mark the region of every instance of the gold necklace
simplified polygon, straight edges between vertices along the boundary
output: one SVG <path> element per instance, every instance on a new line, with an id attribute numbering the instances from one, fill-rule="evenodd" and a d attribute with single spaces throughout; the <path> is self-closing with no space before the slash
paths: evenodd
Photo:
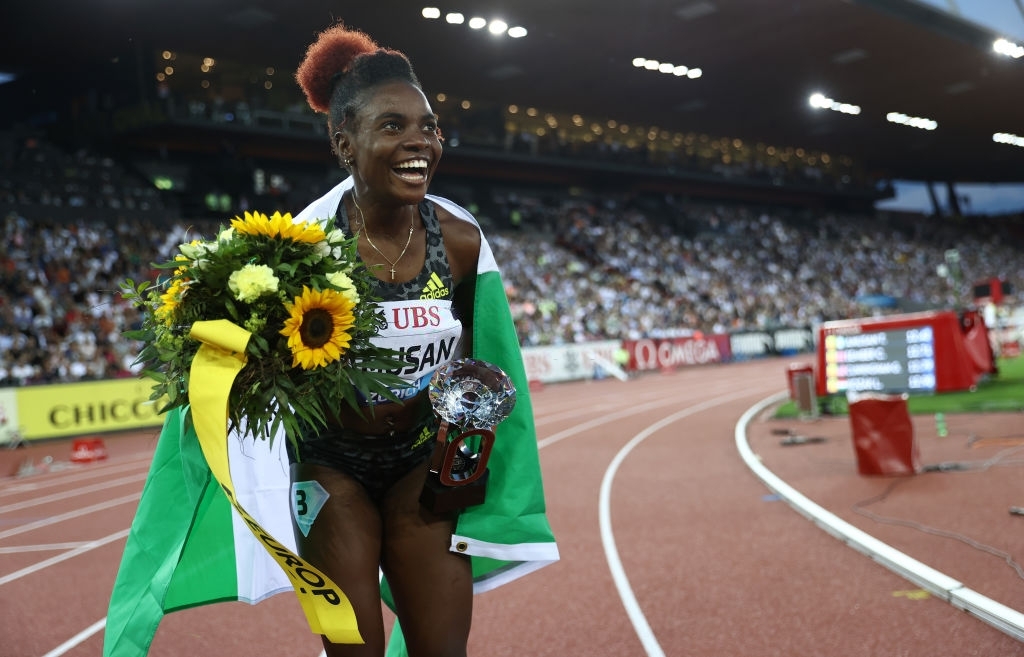
<path id="1" fill-rule="evenodd" d="M 352 197 L 355 206 L 359 213 L 364 234 L 368 243 L 390 266 L 391 280 L 394 281 L 396 276 L 396 268 L 397 264 L 405 254 L 411 243 L 411 239 L 414 231 L 414 227 L 415 213 L 412 214 L 410 220 L 410 226 L 406 244 L 397 258 L 393 262 L 374 244 L 369 234 L 365 220 L 365 216 L 356 199 L 354 191 Z"/>

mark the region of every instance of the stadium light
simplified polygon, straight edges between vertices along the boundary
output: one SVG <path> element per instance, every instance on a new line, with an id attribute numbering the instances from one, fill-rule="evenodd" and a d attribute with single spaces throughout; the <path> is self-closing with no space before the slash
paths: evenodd
<path id="1" fill-rule="evenodd" d="M 503 19 L 493 19 L 489 20 L 480 16 L 472 16 L 468 21 L 463 13 L 456 11 L 443 12 L 439 7 L 425 7 L 420 10 L 423 18 L 430 20 L 439 19 L 444 14 L 445 23 L 456 25 L 468 25 L 469 29 L 478 30 L 486 29 L 495 36 L 507 36 L 513 39 L 520 39 L 528 36 L 528 30 L 522 26 L 511 26 Z"/>
<path id="2" fill-rule="evenodd" d="M 634 67 L 690 79 L 695 79 L 702 76 L 702 69 L 682 65 L 678 65 L 653 59 L 649 59 L 642 57 L 636 57 L 631 60 Z"/>
<path id="3" fill-rule="evenodd" d="M 998 38 L 993 44 L 994 51 L 1000 54 L 1017 59 L 1024 56 L 1024 46 L 1019 45 L 1004 38 Z"/>
<path id="4" fill-rule="evenodd" d="M 852 115 L 859 115 L 862 109 L 857 105 L 846 103 L 841 103 L 830 98 L 819 92 L 815 92 L 809 97 L 808 101 L 811 106 L 816 109 L 826 109 Z"/>
<path id="5" fill-rule="evenodd" d="M 1008 133 L 995 133 L 992 138 L 994 142 L 1006 144 L 1024 148 L 1024 137 Z"/>
<path id="6" fill-rule="evenodd" d="M 890 122 L 926 130 L 935 130 L 938 125 L 936 121 L 930 119 L 919 117 L 912 117 L 903 113 L 895 112 L 891 112 L 886 115 L 886 119 Z"/>

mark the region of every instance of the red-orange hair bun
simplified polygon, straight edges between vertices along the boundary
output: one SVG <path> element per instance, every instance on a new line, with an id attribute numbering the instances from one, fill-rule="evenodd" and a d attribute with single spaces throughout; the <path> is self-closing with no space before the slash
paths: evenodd
<path id="1" fill-rule="evenodd" d="M 309 106 L 316 112 L 329 113 L 331 96 L 337 74 L 347 72 L 351 63 L 357 56 L 377 51 L 379 47 L 373 39 L 361 31 L 350 29 L 340 23 L 321 32 L 318 37 L 308 48 L 304 59 L 297 69 L 295 77 L 306 96 Z"/>

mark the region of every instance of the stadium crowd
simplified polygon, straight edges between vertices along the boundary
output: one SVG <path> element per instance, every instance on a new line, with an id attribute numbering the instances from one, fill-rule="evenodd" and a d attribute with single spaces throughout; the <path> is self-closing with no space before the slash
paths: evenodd
<path id="1" fill-rule="evenodd" d="M 464 203 L 480 217 L 503 272 L 521 342 L 526 346 L 692 333 L 718 333 L 784 326 L 811 326 L 826 320 L 879 313 L 879 299 L 896 300 L 902 309 L 953 308 L 970 304 L 971 281 L 997 275 L 1012 284 L 1019 306 L 1024 279 L 1024 231 L 1016 219 L 938 219 L 840 214 L 722 203 L 699 203 L 676 197 L 477 187 L 478 197 L 462 198 L 457 189 L 437 191 Z M 173 213 L 151 190 L 110 161 L 79 154 L 63 155 L 44 148 L 7 157 L 0 183 L 3 236 L 0 257 L 0 387 L 133 376 L 138 345 L 122 334 L 139 323 L 138 313 L 120 296 L 121 283 L 155 278 L 152 263 L 169 259 L 177 246 L 230 220 L 167 220 Z M 25 171 L 28 164 L 33 185 L 21 184 L 12 170 Z M 267 213 L 287 208 L 253 208 Z"/>
<path id="2" fill-rule="evenodd" d="M 677 132 L 636 125 L 628 126 L 607 118 L 557 115 L 534 108 L 504 107 L 474 99 L 458 100 L 441 95 L 434 100 L 446 138 L 446 149 L 461 148 L 584 162 L 603 162 L 660 172 L 685 173 L 699 177 L 841 190 L 871 188 L 875 182 L 849 159 L 798 148 L 753 143 L 725 136 Z M 271 94 L 252 89 L 237 100 L 226 99 L 219 89 L 204 89 L 175 75 L 158 84 L 159 112 L 155 114 L 149 104 L 122 110 L 122 120 L 165 123 L 186 122 L 192 126 L 222 127 L 233 126 L 247 130 L 286 133 L 298 138 L 319 137 L 324 126 L 301 97 L 275 87 Z"/>
<path id="3" fill-rule="evenodd" d="M 632 339 L 690 332 L 719 333 L 787 326 L 812 326 L 827 320 L 881 313 L 883 303 L 909 309 L 962 307 L 970 302 L 970 281 L 999 275 L 1019 289 L 1024 277 L 1021 234 L 1001 235 L 1001 223 L 974 222 L 958 224 L 896 221 L 878 216 L 798 213 L 736 205 L 700 205 L 667 198 L 664 213 L 657 218 L 628 200 L 605 198 L 599 203 L 567 199 L 561 205 L 544 207 L 550 231 L 500 232 L 491 239 L 504 270 L 522 344 L 535 345 L 603 339 Z M 950 249 L 960 255 L 957 272 L 946 263 Z"/>

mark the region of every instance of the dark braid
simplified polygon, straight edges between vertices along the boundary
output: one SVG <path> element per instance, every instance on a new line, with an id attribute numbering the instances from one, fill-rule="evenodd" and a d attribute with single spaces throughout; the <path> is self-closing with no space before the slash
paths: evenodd
<path id="1" fill-rule="evenodd" d="M 401 80 L 421 89 L 420 84 L 409 61 L 404 54 L 396 51 L 380 49 L 375 52 L 359 56 L 353 62 L 348 72 L 339 76 L 331 97 L 329 121 L 332 126 L 340 126 L 342 122 L 353 117 L 362 92 L 384 82 Z"/>

